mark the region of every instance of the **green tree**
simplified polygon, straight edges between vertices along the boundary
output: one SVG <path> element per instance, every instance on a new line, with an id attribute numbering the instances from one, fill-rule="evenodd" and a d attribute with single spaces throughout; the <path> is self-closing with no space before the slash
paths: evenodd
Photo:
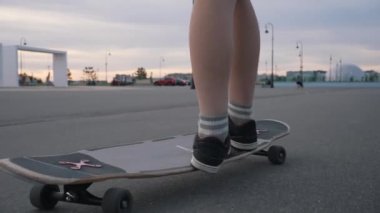
<path id="1" fill-rule="evenodd" d="M 85 80 L 87 85 L 94 85 L 96 84 L 97 76 L 96 72 L 93 67 L 85 67 L 83 70 L 84 80 Z"/>
<path id="2" fill-rule="evenodd" d="M 72 78 L 72 74 L 70 70 L 71 69 L 67 69 L 67 77 L 69 81 L 70 81 L 74 80 Z"/>
<path id="3" fill-rule="evenodd" d="M 71 69 L 67 69 L 67 78 L 69 86 L 71 83 L 72 85 L 73 80 L 71 71 L 69 70 Z"/>
<path id="4" fill-rule="evenodd" d="M 139 67 L 136 72 L 135 74 L 136 78 L 140 80 L 143 79 L 147 79 L 147 73 L 144 67 Z"/>

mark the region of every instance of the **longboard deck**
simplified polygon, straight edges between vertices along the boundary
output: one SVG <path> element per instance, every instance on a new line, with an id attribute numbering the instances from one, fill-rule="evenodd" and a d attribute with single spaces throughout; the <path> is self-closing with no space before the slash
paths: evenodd
<path id="1" fill-rule="evenodd" d="M 163 176 L 191 172 L 196 170 L 190 164 L 194 134 L 189 134 L 165 138 L 157 140 L 152 140 L 135 143 L 103 148 L 88 150 L 83 150 L 68 154 L 49 156 L 23 157 L 0 159 L 0 169 L 18 177 L 45 184 L 82 184 L 102 181 L 115 178 L 145 178 Z M 239 159 L 260 151 L 268 147 L 274 141 L 289 134 L 290 129 L 288 125 L 280 121 L 272 120 L 258 120 L 257 122 L 259 148 L 248 152 L 235 150 L 225 162 L 230 162 Z"/>

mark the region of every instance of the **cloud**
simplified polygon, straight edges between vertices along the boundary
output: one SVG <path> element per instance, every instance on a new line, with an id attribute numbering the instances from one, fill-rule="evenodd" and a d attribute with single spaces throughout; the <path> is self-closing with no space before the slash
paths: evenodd
<path id="1" fill-rule="evenodd" d="M 109 22 L 98 19 L 91 19 L 87 17 L 68 15 L 63 12 L 53 12 L 35 9 L 13 8 L 0 7 L 0 12 L 4 18 L 0 21 L 0 25 L 7 26 L 5 37 L 11 38 L 18 34 L 21 38 L 22 34 L 28 34 L 28 40 L 33 41 L 37 41 L 37 43 L 44 43 L 49 46 L 75 47 L 80 48 L 86 46 L 92 49 L 99 47 L 110 46 L 107 48 L 114 48 L 119 47 L 123 48 L 142 47 L 168 47 L 183 44 L 187 34 L 187 26 L 178 26 L 167 24 L 140 24 L 132 22 Z"/>
<path id="2" fill-rule="evenodd" d="M 380 2 L 373 0 L 365 0 L 361 1 L 353 0 L 339 0 L 335 1 L 321 0 L 310 0 L 272 1 L 269 5 L 268 1 L 261 0 L 253 1 L 256 6 L 256 11 L 263 31 L 265 23 L 270 22 L 274 24 L 275 28 L 275 62 L 284 71 L 294 69 L 298 69 L 299 65 L 298 51 L 295 48 L 295 42 L 302 39 L 304 46 L 304 56 L 305 68 L 314 69 L 327 69 L 329 61 L 329 55 L 333 55 L 338 60 L 341 58 L 348 62 L 355 63 L 365 67 L 371 64 L 375 67 L 380 68 L 375 62 L 378 58 L 380 51 L 380 37 L 375 35 L 380 35 L 380 26 L 377 21 L 380 20 Z M 269 35 L 262 33 L 262 45 L 260 67 L 261 73 L 265 68 L 265 61 L 270 61 L 270 40 Z"/>
<path id="3" fill-rule="evenodd" d="M 104 66 L 104 55 L 107 49 L 111 50 L 113 55 L 110 59 L 110 67 L 119 70 L 131 70 L 138 66 L 153 67 L 158 67 L 156 62 L 160 56 L 172 57 L 166 60 L 173 66 L 182 66 L 175 61 L 185 61 L 177 57 L 179 52 L 187 52 L 187 24 L 183 22 L 181 26 L 177 22 L 158 24 L 152 22 L 148 22 L 144 15 L 136 16 L 140 21 L 136 22 L 130 20 L 120 21 L 107 21 L 107 16 L 85 15 L 74 11 L 80 9 L 59 11 L 55 8 L 61 5 L 40 5 L 38 4 L 31 8 L 10 6 L 6 7 L 0 6 L 0 14 L 4 15 L 0 22 L 0 26 L 7 26 L 5 33 L 0 36 L 6 38 L 0 40 L 7 44 L 18 44 L 21 37 L 25 37 L 29 46 L 48 47 L 54 49 L 59 49 L 68 51 L 69 57 L 69 65 L 71 69 L 79 71 L 85 66 L 92 66 L 96 67 L 101 71 Z M 30 60 L 35 59 L 35 66 L 31 61 L 29 65 L 30 70 L 38 67 L 39 57 L 30 54 L 27 56 Z M 94 11 L 100 11 L 100 5 L 91 5 Z M 115 19 L 120 19 L 120 17 L 112 17 Z M 189 67 L 189 62 L 185 64 Z"/>
<path id="4" fill-rule="evenodd" d="M 138 66 L 143 66 L 156 71 L 159 66 L 158 60 L 162 56 L 166 57 L 166 70 L 190 70 L 188 43 L 188 28 L 192 6 L 192 0 L 111 0 L 107 1 L 79 0 L 0 0 L 0 27 L 3 31 L 0 35 L 0 42 L 7 44 L 18 44 L 21 37 L 26 37 L 28 45 L 56 49 L 68 50 L 69 55 L 69 66 L 74 70 L 80 71 L 83 67 L 91 65 L 102 70 L 104 66 L 104 55 L 108 48 L 113 53 L 110 59 L 110 70 L 132 70 Z M 265 70 L 265 61 L 270 61 L 270 35 L 264 33 L 264 26 L 268 21 L 275 25 L 275 62 L 280 70 L 293 70 L 299 66 L 298 50 L 294 48 L 296 40 L 302 40 L 304 44 L 305 58 L 305 67 L 316 68 L 324 68 L 330 54 L 337 58 L 342 58 L 364 66 L 379 67 L 378 57 L 380 50 L 380 29 L 378 22 L 380 18 L 380 2 L 376 0 L 290 0 L 286 1 L 276 0 L 253 0 L 260 25 L 262 45 L 260 63 L 260 70 Z"/>

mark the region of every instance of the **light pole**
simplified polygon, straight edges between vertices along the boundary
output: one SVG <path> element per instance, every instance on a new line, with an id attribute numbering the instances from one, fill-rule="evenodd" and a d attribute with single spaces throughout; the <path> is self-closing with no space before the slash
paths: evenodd
<path id="1" fill-rule="evenodd" d="M 161 55 L 160 59 L 159 68 L 159 77 L 161 80 L 161 75 L 162 63 L 165 62 L 165 57 L 164 59 Z"/>
<path id="2" fill-rule="evenodd" d="M 299 53 L 300 61 L 300 80 L 303 85 L 303 45 L 302 41 L 297 41 L 296 46 L 297 49 L 300 49 Z"/>
<path id="3" fill-rule="evenodd" d="M 340 74 L 340 81 L 343 82 L 344 81 L 343 72 L 342 63 L 342 59 L 339 60 L 340 68 L 339 70 Z"/>
<path id="4" fill-rule="evenodd" d="M 25 37 L 21 37 L 20 40 L 20 46 L 26 46 L 27 44 Z M 20 59 L 20 72 L 22 75 L 22 64 L 23 66 L 22 61 L 22 54 L 20 50 L 20 57 L 19 55 Z"/>
<path id="5" fill-rule="evenodd" d="M 111 56 L 111 52 L 109 50 L 106 52 L 105 59 L 105 65 L 106 79 L 106 84 L 108 84 L 108 56 Z"/>
<path id="6" fill-rule="evenodd" d="M 265 33 L 267 34 L 269 33 L 268 26 L 272 27 L 271 28 L 272 35 L 271 40 L 271 46 L 272 44 L 271 53 L 271 88 L 274 88 L 274 28 L 273 24 L 269 22 L 265 26 Z"/>
<path id="7" fill-rule="evenodd" d="M 332 81 L 332 62 L 333 58 L 332 60 L 332 55 L 330 55 L 330 59 L 329 70 L 329 80 Z"/>

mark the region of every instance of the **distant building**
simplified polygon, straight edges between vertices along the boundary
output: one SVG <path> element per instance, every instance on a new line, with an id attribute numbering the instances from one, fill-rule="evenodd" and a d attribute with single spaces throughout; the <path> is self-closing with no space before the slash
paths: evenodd
<path id="1" fill-rule="evenodd" d="M 270 81 L 271 79 L 271 75 L 265 74 L 259 74 L 256 79 L 257 83 L 261 83 Z M 274 74 L 274 76 L 273 77 L 275 82 L 282 81 L 286 81 L 286 77 L 285 76 L 281 76 L 281 75 Z"/>
<path id="2" fill-rule="evenodd" d="M 265 82 L 270 79 L 271 76 L 266 74 L 258 74 L 256 79 L 258 83 L 259 82 Z"/>
<path id="3" fill-rule="evenodd" d="M 362 81 L 364 80 L 364 73 L 362 69 L 358 66 L 353 64 L 345 64 L 341 65 L 337 64 L 337 65 L 333 71 L 332 76 L 332 80 L 343 82 L 347 82 Z"/>
<path id="4" fill-rule="evenodd" d="M 364 74 L 364 81 L 367 82 L 376 82 L 380 81 L 380 74 L 377 72 L 373 70 L 368 70 L 370 71 L 365 71 Z"/>
<path id="5" fill-rule="evenodd" d="M 190 73 L 172 73 L 165 76 L 166 77 L 170 77 L 174 78 L 179 79 L 190 81 L 192 78 L 192 74 Z"/>
<path id="6" fill-rule="evenodd" d="M 304 83 L 305 82 L 322 82 L 326 80 L 326 71 L 318 70 L 314 71 L 303 71 L 302 74 Z M 286 76 L 286 80 L 295 82 L 296 81 L 300 78 L 300 71 L 288 71 Z"/>

